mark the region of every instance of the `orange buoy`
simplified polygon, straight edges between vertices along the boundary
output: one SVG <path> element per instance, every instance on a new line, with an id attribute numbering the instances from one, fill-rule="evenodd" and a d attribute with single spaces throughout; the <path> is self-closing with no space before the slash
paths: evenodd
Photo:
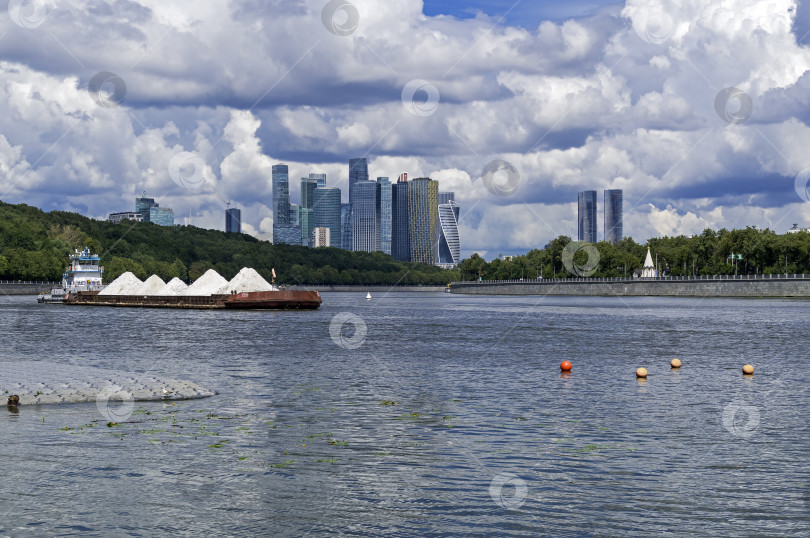
<path id="1" fill-rule="evenodd" d="M 570 372 L 572 368 L 572 363 L 567 360 L 565 360 L 561 362 L 560 367 L 561 371 L 566 372 Z"/>
<path id="2" fill-rule="evenodd" d="M 742 369 L 743 373 L 747 375 L 751 375 L 754 373 L 754 369 L 752 365 L 748 364 L 745 364 Z"/>
<path id="3" fill-rule="evenodd" d="M 648 374 L 646 369 L 644 368 L 638 368 L 636 371 L 636 377 L 639 378 L 646 378 Z"/>
<path id="4" fill-rule="evenodd" d="M 677 359 L 672 359 L 670 363 L 671 367 L 675 369 L 681 367 L 681 362 L 680 360 L 676 358 Z"/>

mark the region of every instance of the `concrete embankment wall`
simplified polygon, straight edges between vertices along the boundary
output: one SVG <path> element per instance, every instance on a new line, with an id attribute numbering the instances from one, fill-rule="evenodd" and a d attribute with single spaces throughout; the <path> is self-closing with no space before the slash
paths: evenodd
<path id="1" fill-rule="evenodd" d="M 391 292 L 440 292 L 445 290 L 445 286 L 286 286 L 287 290 L 310 291 L 333 292 L 360 292 L 364 293 L 369 292 L 373 295 Z"/>
<path id="2" fill-rule="evenodd" d="M 2 282 L 0 285 L 0 295 L 38 295 L 43 292 L 51 290 L 55 283 L 49 282 Z"/>
<path id="3" fill-rule="evenodd" d="M 660 279 L 640 281 L 622 280 L 589 281 L 577 280 L 566 281 L 478 283 L 469 282 L 451 283 L 451 293 L 483 295 L 560 295 L 583 296 L 670 296 L 693 297 L 810 297 L 810 275 L 796 275 L 796 278 L 754 279 L 676 280 Z"/>

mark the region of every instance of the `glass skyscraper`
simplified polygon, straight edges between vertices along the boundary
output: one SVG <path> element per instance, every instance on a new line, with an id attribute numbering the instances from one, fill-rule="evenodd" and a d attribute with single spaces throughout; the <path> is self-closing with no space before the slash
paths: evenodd
<path id="1" fill-rule="evenodd" d="M 241 210 L 237 208 L 227 208 L 225 214 L 226 218 L 225 227 L 225 233 L 241 233 Z"/>
<path id="2" fill-rule="evenodd" d="M 354 186 L 355 183 L 363 181 L 368 181 L 369 179 L 368 167 L 366 158 L 355 158 L 349 160 L 349 203 L 351 204 L 353 200 Z"/>
<path id="3" fill-rule="evenodd" d="M 340 248 L 342 231 L 341 224 L 341 193 L 339 188 L 319 188 L 314 189 L 314 227 L 329 228 L 330 246 Z"/>
<path id="4" fill-rule="evenodd" d="M 458 227 L 460 208 L 452 199 L 445 198 L 447 202 L 438 204 L 439 232 L 439 264 L 449 266 L 458 264 L 460 261 L 460 241 Z M 442 198 L 442 194 L 449 194 L 447 193 L 440 193 L 438 197 Z"/>
<path id="5" fill-rule="evenodd" d="M 376 181 L 380 184 L 381 200 L 381 204 L 380 209 L 381 215 L 380 219 L 381 223 L 380 233 L 381 239 L 381 248 L 382 252 L 391 255 L 392 215 L 392 185 L 388 177 L 378 177 Z"/>
<path id="6" fill-rule="evenodd" d="M 291 222 L 291 212 L 289 192 L 289 174 L 287 165 L 281 164 L 276 164 L 272 168 L 273 206 L 273 242 L 277 244 L 288 244 L 301 245 L 301 228 L 297 224 Z"/>
<path id="7" fill-rule="evenodd" d="M 391 247 L 391 254 L 397 261 L 410 261 L 409 225 L 408 216 L 408 189 L 407 174 L 402 174 L 397 183 L 392 185 L 392 224 Z"/>
<path id="8" fill-rule="evenodd" d="M 317 179 L 301 178 L 300 182 L 301 186 L 301 207 L 310 209 L 314 209 L 314 191 L 317 186 Z"/>
<path id="9" fill-rule="evenodd" d="M 597 233 L 597 191 L 589 190 L 578 193 L 578 240 L 593 243 L 598 242 Z"/>
<path id="10" fill-rule="evenodd" d="M 415 178 L 408 184 L 408 210 L 410 253 L 410 261 L 419 263 L 434 264 L 438 263 L 438 182 L 429 178 Z"/>
<path id="11" fill-rule="evenodd" d="M 604 225 L 605 241 L 615 244 L 623 239 L 623 191 L 620 189 L 604 190 Z"/>
<path id="12" fill-rule="evenodd" d="M 454 196 L 454 192 L 439 192 L 438 197 L 438 201 L 439 205 L 446 204 L 450 202 L 455 200 Z"/>
<path id="13" fill-rule="evenodd" d="M 290 207 L 289 188 L 288 169 L 287 165 L 281 164 L 272 166 L 273 206 L 274 210 L 273 216 L 274 222 L 274 226 L 281 225 L 290 224 Z"/>
<path id="14" fill-rule="evenodd" d="M 351 230 L 351 206 L 347 203 L 342 203 L 341 206 L 341 248 L 347 250 L 351 250 L 352 243 Z"/>
<path id="15" fill-rule="evenodd" d="M 312 242 L 312 231 L 314 227 L 314 213 L 313 209 L 304 207 L 303 206 L 299 208 L 299 220 L 301 235 L 299 244 L 303 246 L 311 246 Z"/>
<path id="16" fill-rule="evenodd" d="M 380 218 L 381 196 L 380 183 L 370 180 L 354 183 L 354 201 L 352 205 L 352 236 L 353 250 L 371 252 L 380 251 L 380 231 L 381 223 Z"/>
<path id="17" fill-rule="evenodd" d="M 316 180 L 317 184 L 317 188 L 326 188 L 326 173 L 309 173 L 309 180 Z"/>

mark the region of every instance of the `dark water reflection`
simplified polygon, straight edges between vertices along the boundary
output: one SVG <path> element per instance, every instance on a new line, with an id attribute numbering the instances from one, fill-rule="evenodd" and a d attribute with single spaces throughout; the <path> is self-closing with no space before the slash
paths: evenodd
<path id="1" fill-rule="evenodd" d="M 216 398 L 172 404 L 137 403 L 128 423 L 108 429 L 96 405 L 23 407 L 18 414 L 1 412 L 0 534 L 193 534 L 204 533 L 296 535 L 317 534 L 660 534 L 806 535 L 810 530 L 810 440 L 807 415 L 810 410 L 810 301 L 636 298 L 475 298 L 442 294 L 394 294 L 365 302 L 362 294 L 325 294 L 324 308 L 316 312 L 196 312 L 45 306 L 26 298 L 0 298 L 0 344 L 6 360 L 45 360 L 145 372 L 192 380 L 220 391 Z M 558 365 L 565 358 L 575 364 L 571 376 L 561 376 Z M 754 378 L 743 378 L 739 368 L 748 361 L 757 368 Z M 647 382 L 638 382 L 632 372 L 641 365 L 650 371 Z M 342 329 L 329 324 L 340 313 L 350 320 Z M 673 356 L 684 361 L 680 372 L 668 368 Z"/>

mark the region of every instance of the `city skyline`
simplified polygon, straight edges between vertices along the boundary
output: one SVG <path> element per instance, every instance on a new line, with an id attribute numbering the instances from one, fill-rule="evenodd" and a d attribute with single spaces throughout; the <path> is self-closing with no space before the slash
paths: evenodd
<path id="1" fill-rule="evenodd" d="M 438 180 L 458 197 L 463 259 L 478 251 L 490 260 L 500 252 L 525 252 L 577 230 L 577 192 L 622 189 L 624 234 L 642 242 L 651 237 L 700 234 L 704 228 L 769 228 L 784 234 L 794 222 L 810 227 L 810 158 L 799 144 L 809 130 L 810 6 L 791 0 L 777 0 L 777 10 L 755 10 L 748 1 L 667 3 L 651 11 L 648 3 L 579 0 L 562 4 L 401 0 L 381 7 L 346 0 L 353 18 L 343 22 L 324 0 L 258 4 L 248 12 L 241 2 L 211 1 L 204 10 L 172 2 L 161 4 L 132 0 L 133 11 L 114 3 L 103 13 L 84 3 L 52 3 L 23 17 L 1 13 L 0 152 L 0 200 L 101 218 L 130 207 L 132 198 L 144 190 L 197 226 L 222 230 L 226 200 L 241 208 L 243 232 L 271 241 L 273 224 L 271 167 L 277 162 L 287 162 L 292 179 L 322 173 L 349 198 L 348 158 L 365 158 L 370 177 L 393 177 L 401 171 Z M 405 49 L 432 51 L 418 63 L 400 52 Z M 109 16 L 117 21 L 121 39 L 108 39 Z M 407 32 L 381 31 L 402 26 Z"/>

